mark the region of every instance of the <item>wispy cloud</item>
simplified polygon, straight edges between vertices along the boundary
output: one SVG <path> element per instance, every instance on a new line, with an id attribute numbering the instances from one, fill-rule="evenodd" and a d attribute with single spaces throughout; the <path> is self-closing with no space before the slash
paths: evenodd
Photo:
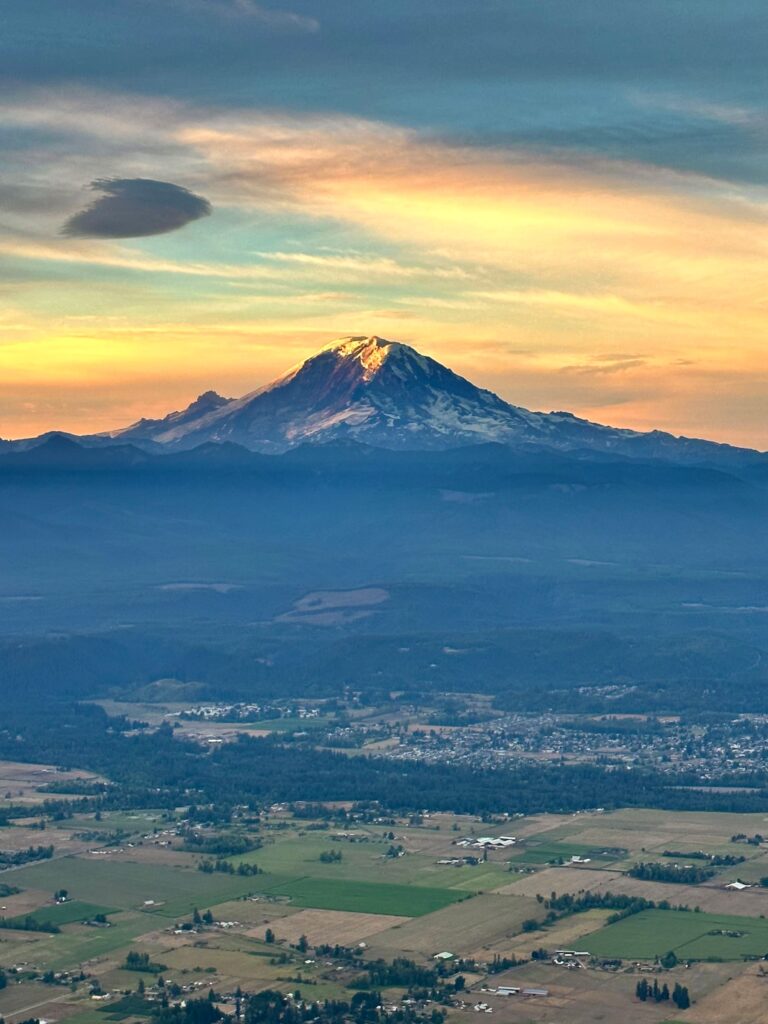
<path id="1" fill-rule="evenodd" d="M 593 362 L 566 366 L 562 367 L 560 372 L 564 374 L 576 374 L 584 376 L 600 376 L 621 374 L 647 365 L 647 361 L 640 358 L 632 358 L 608 360 L 603 360 L 596 358 Z"/>
<path id="2" fill-rule="evenodd" d="M 360 254 L 335 254 L 296 252 L 258 251 L 254 254 L 265 260 L 309 267 L 353 272 L 369 275 L 373 278 L 382 276 L 399 278 L 428 277 L 447 280 L 466 280 L 471 276 L 463 267 L 419 266 L 409 265 L 390 258 L 367 257 Z"/>
<path id="3" fill-rule="evenodd" d="M 270 7 L 251 0 L 172 0 L 175 4 L 187 10 L 230 19 L 249 20 L 277 31 L 298 31 L 304 33 L 317 33 L 320 29 L 320 23 L 318 19 L 284 9 Z"/>

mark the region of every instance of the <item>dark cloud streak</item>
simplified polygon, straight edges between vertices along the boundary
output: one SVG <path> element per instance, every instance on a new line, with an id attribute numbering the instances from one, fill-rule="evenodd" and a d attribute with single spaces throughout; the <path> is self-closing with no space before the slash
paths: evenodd
<path id="1" fill-rule="evenodd" d="M 87 207 L 68 219 L 62 229 L 62 234 L 69 237 L 88 238 L 120 238 L 143 237 L 167 233 L 178 229 L 211 213 L 211 206 L 208 200 L 176 184 L 141 178 L 94 179 L 89 188 L 102 194 Z"/>

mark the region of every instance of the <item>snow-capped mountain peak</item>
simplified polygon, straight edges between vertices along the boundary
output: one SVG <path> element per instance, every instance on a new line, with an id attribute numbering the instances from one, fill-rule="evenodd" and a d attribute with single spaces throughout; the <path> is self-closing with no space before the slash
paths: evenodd
<path id="1" fill-rule="evenodd" d="M 170 450 L 187 449 L 206 443 L 234 442 L 255 451 L 281 452 L 299 444 L 349 440 L 392 449 L 443 449 L 484 442 L 498 442 L 510 445 L 535 445 L 557 450 L 596 450 L 618 454 L 665 458 L 674 461 L 698 461 L 722 456 L 727 447 L 656 432 L 648 434 L 598 425 L 570 414 L 534 412 L 512 405 L 490 391 L 481 389 L 440 363 L 405 344 L 374 336 L 350 336 L 337 339 L 276 380 L 238 399 L 228 399 L 206 391 L 186 409 L 157 420 L 144 420 L 108 436 L 123 441 L 164 447 Z"/>

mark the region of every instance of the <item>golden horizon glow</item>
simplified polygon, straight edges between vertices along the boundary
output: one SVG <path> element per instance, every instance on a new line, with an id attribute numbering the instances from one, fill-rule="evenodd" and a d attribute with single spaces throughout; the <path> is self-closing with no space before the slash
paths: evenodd
<path id="1" fill-rule="evenodd" d="M 0 256 L 19 278 L 0 319 L 1 436 L 19 437 L 54 429 L 88 432 L 114 428 L 142 415 L 163 415 L 211 386 L 230 395 L 248 392 L 339 335 L 373 333 L 412 344 L 517 405 L 562 409 L 619 426 L 663 429 L 768 448 L 768 429 L 762 409 L 767 378 L 765 268 L 768 251 L 768 196 L 713 179 L 604 158 L 546 159 L 533 151 L 470 147 L 393 125 L 358 118 L 223 112 L 124 96 L 110 104 L 103 95 L 81 91 L 61 95 L 44 111 L 31 99 L 10 98 L 0 110 L 21 125 L 58 124 L 89 142 L 106 131 L 123 160 L 140 147 L 135 174 L 182 181 L 212 199 L 215 216 L 169 238 L 125 241 L 62 239 L 44 219 L 31 230 L 7 227 L 0 237 Z M 65 193 L 57 218 L 83 204 L 81 192 Z M 49 187 L 56 168 L 44 168 L 39 185 Z M 85 159 L 72 171 L 78 180 L 88 180 Z"/>

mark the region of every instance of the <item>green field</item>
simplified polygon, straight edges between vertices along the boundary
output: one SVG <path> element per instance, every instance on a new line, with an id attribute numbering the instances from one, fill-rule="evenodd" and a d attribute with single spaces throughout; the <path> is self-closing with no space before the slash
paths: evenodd
<path id="1" fill-rule="evenodd" d="M 419 917 L 467 898 L 472 894 L 455 890 L 393 884 L 307 877 L 294 879 L 278 879 L 273 876 L 263 876 L 263 880 L 256 879 L 260 891 L 272 896 L 288 896 L 294 905 L 308 908 L 349 911 L 411 917 Z"/>
<path id="2" fill-rule="evenodd" d="M 109 928 L 93 928 L 77 924 L 68 925 L 61 933 L 50 935 L 35 932 L 34 942 L 29 945 L 29 952 L 33 949 L 35 962 L 43 967 L 58 970 L 69 968 L 126 946 L 139 936 L 152 929 L 152 920 L 145 914 L 134 912 L 114 915 Z"/>
<path id="3" fill-rule="evenodd" d="M 604 848 L 575 843 L 554 841 L 540 843 L 532 842 L 521 848 L 510 857 L 511 861 L 536 865 L 547 864 L 560 858 L 567 862 L 574 856 L 587 857 L 604 865 L 617 860 L 615 855 L 603 853 Z"/>
<path id="4" fill-rule="evenodd" d="M 439 889 L 460 888 L 472 891 L 502 885 L 507 878 L 506 867 L 502 865 L 488 864 L 475 867 L 448 867 L 435 864 L 435 856 L 421 853 L 408 853 L 405 857 L 388 858 L 384 855 L 391 842 L 383 839 L 383 830 L 376 832 L 371 830 L 370 841 L 353 843 L 335 841 L 324 833 L 309 833 L 305 835 L 280 837 L 274 842 L 269 841 L 261 848 L 242 855 L 226 858 L 236 865 L 242 862 L 258 864 L 267 874 L 309 876 L 336 881 L 341 878 L 364 882 L 385 882 L 397 885 L 413 885 Z M 326 864 L 320 860 L 321 853 L 330 851 L 342 853 L 342 863 Z M 485 878 L 481 884 L 475 884 L 482 874 Z"/>
<path id="5" fill-rule="evenodd" d="M 190 912 L 194 906 L 205 907 L 247 894 L 257 888 L 255 878 L 217 874 L 210 875 L 195 870 L 126 861 L 95 860 L 73 857 L 67 857 L 24 868 L 14 873 L 14 883 L 26 887 L 53 891 L 65 887 L 74 898 L 88 902 L 109 904 L 124 909 L 146 909 L 169 917 L 182 916 Z M 144 906 L 147 900 L 155 901 L 154 907 Z"/>
<path id="6" fill-rule="evenodd" d="M 89 920 L 99 914 L 109 915 L 116 912 L 114 908 L 89 903 L 77 900 L 72 900 L 66 903 L 42 907 L 30 913 L 9 920 L 21 922 L 29 918 L 39 923 L 51 923 L 59 926 Z"/>
<path id="7" fill-rule="evenodd" d="M 647 910 L 610 925 L 584 939 L 592 955 L 623 958 L 651 959 L 673 949 L 680 959 L 706 959 L 739 960 L 746 956 L 762 956 L 768 953 L 768 919 L 668 910 Z M 711 932 L 741 932 L 739 938 Z"/>
<path id="8" fill-rule="evenodd" d="M 364 879 L 350 879 L 342 868 L 317 863 L 318 877 L 300 870 L 290 855 L 284 858 L 283 871 L 250 877 L 198 871 L 124 861 L 93 861 L 72 857 L 26 868 L 14 874 L 14 881 L 31 888 L 48 889 L 65 888 L 79 901 L 109 903 L 122 909 L 144 910 L 149 915 L 175 919 L 188 915 L 195 906 L 202 909 L 255 892 L 289 897 L 296 906 L 356 911 L 414 917 L 429 913 L 470 896 L 471 892 L 434 886 L 372 881 L 377 863 L 380 871 L 387 867 L 383 860 L 373 861 L 368 853 L 369 862 Z M 269 848 L 273 863 L 279 863 L 281 843 Z M 44 908 L 41 919 L 49 920 L 53 908 Z M 63 904 L 62 913 L 71 905 Z M 307 857 L 306 849 L 302 848 L 302 856 Z"/>

